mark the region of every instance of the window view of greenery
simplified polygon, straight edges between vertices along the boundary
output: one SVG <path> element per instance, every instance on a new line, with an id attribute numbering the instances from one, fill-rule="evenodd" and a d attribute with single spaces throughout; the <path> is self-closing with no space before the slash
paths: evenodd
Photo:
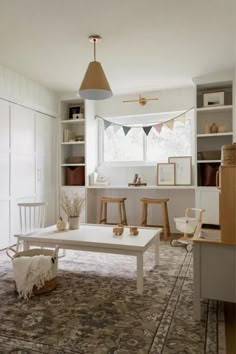
<path id="1" fill-rule="evenodd" d="M 122 127 L 118 128 L 117 126 L 112 125 L 105 129 L 104 128 L 103 145 L 104 156 L 103 154 L 104 162 L 129 162 L 133 161 L 162 162 L 168 162 L 168 156 L 184 156 L 191 155 L 191 138 L 192 134 L 191 115 L 188 115 L 188 118 L 184 124 L 178 121 L 174 122 L 173 129 L 170 129 L 164 125 L 162 128 L 161 133 L 158 133 L 153 127 L 147 137 L 142 128 L 131 128 L 127 134 L 125 135 Z"/>

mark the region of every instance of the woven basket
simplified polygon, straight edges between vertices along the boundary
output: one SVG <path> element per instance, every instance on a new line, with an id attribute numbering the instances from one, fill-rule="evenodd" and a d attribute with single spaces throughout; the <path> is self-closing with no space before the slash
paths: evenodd
<path id="1" fill-rule="evenodd" d="M 221 151 L 221 164 L 224 166 L 236 166 L 236 143 L 231 144 L 233 145 L 223 145 Z"/>
<path id="2" fill-rule="evenodd" d="M 55 250 L 43 249 L 32 249 L 25 251 L 20 252 L 16 252 L 12 247 L 8 248 L 6 252 L 9 257 L 13 260 L 15 258 L 24 256 L 25 257 L 31 257 L 39 255 L 51 256 L 52 258 L 52 278 L 47 281 L 46 280 L 44 284 L 40 289 L 35 286 L 34 286 L 32 291 L 34 295 L 39 295 L 45 293 L 47 293 L 55 289 L 57 285 L 57 279 L 58 259 L 58 247 L 55 248 Z M 15 254 L 12 256 L 9 251 L 11 251 Z"/>

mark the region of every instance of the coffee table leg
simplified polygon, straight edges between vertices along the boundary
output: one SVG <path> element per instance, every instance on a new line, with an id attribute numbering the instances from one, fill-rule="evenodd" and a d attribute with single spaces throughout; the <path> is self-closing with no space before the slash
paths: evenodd
<path id="1" fill-rule="evenodd" d="M 155 265 L 159 265 L 159 255 L 160 239 L 159 235 L 160 234 L 156 235 L 154 242 L 155 246 Z"/>
<path id="2" fill-rule="evenodd" d="M 137 255 L 137 293 L 142 295 L 143 293 L 143 254 L 141 253 Z"/>
<path id="3" fill-rule="evenodd" d="M 23 251 L 25 251 L 29 250 L 29 245 L 28 241 L 24 240 L 23 241 Z"/>

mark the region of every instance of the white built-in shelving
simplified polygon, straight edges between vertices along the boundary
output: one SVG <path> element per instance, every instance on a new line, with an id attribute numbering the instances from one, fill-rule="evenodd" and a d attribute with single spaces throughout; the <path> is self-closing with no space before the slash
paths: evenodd
<path id="1" fill-rule="evenodd" d="M 197 134 L 197 137 L 200 138 L 217 137 L 224 136 L 232 136 L 233 134 L 232 130 L 231 132 L 215 133 L 199 134 Z"/>
<path id="2" fill-rule="evenodd" d="M 69 100 L 61 101 L 61 109 L 60 132 L 60 165 L 61 169 L 60 180 L 60 186 L 85 186 L 85 147 L 86 143 L 85 138 L 85 127 L 86 123 L 84 107 L 84 101 L 80 99 Z M 73 114 L 82 114 L 82 118 L 77 119 Z"/>
<path id="3" fill-rule="evenodd" d="M 203 223 L 219 225 L 219 191 L 216 187 L 216 174 L 221 162 L 221 150 L 223 145 L 231 144 L 233 140 L 233 132 L 234 128 L 233 123 L 233 77 L 230 72 L 223 75 L 212 75 L 194 79 L 196 86 L 196 163 L 196 180 L 195 203 L 196 208 L 201 208 L 205 210 L 203 217 Z M 224 99 L 223 105 L 218 105 L 204 106 L 204 95 L 210 93 L 215 93 L 223 91 Z"/>
<path id="4" fill-rule="evenodd" d="M 203 107 L 197 108 L 197 112 L 199 113 L 204 112 L 218 112 L 216 111 L 220 112 L 229 111 L 233 109 L 233 105 L 224 105 L 220 106 L 216 105 L 216 106 Z"/>

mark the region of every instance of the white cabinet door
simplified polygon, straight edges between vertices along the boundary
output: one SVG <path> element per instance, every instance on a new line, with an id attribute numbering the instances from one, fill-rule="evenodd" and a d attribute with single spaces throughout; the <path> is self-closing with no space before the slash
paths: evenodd
<path id="1" fill-rule="evenodd" d="M 36 197 L 37 201 L 43 201 L 47 202 L 46 217 L 46 225 L 55 224 L 56 210 L 55 191 L 56 193 L 56 174 L 55 170 L 56 166 L 56 156 L 55 137 L 56 119 L 46 115 L 37 113 L 35 116 L 36 128 Z"/>
<path id="2" fill-rule="evenodd" d="M 9 246 L 10 240 L 9 230 L 10 228 L 10 212 L 9 210 L 10 204 L 9 197 L 10 199 L 9 182 L 9 176 L 10 146 L 10 135 L 9 131 L 10 121 L 10 106 L 9 102 L 0 99 L 0 217 L 0 231 L 1 229 L 0 238 L 0 250 L 8 246 Z"/>
<path id="3" fill-rule="evenodd" d="M 9 147 L 10 141 L 9 125 L 10 117 L 10 104 L 4 100 L 0 100 L 0 172 L 1 170 L 0 177 L 0 201 L 2 197 L 3 198 L 9 198 L 9 157 L 10 157 L 9 153 L 10 145 Z"/>
<path id="4" fill-rule="evenodd" d="M 196 208 L 201 208 L 206 210 L 203 214 L 203 223 L 217 225 L 219 225 L 219 191 L 215 188 L 210 188 L 204 187 L 206 188 L 200 188 L 196 190 Z"/>
<path id="5" fill-rule="evenodd" d="M 0 250 L 9 246 L 10 242 L 9 225 L 10 225 L 9 218 L 10 211 L 9 210 L 9 200 L 0 200 L 0 216 L 1 214 L 0 223 L 0 228 L 1 232 L 0 237 Z"/>
<path id="6" fill-rule="evenodd" d="M 11 110 L 11 196 L 15 198 L 24 197 L 31 197 L 35 195 L 35 131 L 34 112 L 28 109 L 16 105 L 12 105 Z"/>

